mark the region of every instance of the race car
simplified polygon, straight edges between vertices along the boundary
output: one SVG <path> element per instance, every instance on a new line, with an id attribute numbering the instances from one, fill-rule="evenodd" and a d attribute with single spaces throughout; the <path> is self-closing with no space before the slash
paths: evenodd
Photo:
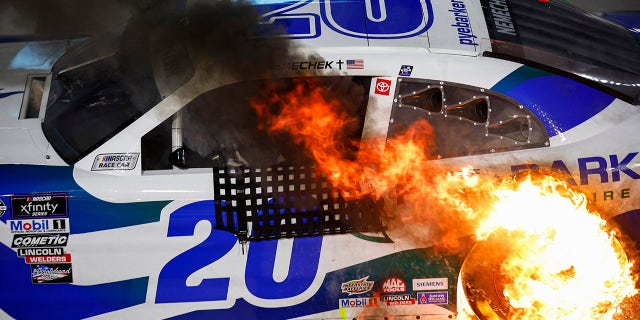
<path id="1" fill-rule="evenodd" d="M 533 170 L 565 174 L 633 244 L 640 240 L 639 142 L 636 135 L 640 118 L 640 18 L 631 12 L 597 16 L 558 0 L 372 0 L 230 1 L 162 0 L 131 19 L 119 35 L 64 39 L 0 38 L 0 104 L 1 108 L 0 201 L 0 289 L 0 317 L 10 319 L 350 319 L 358 317 L 386 319 L 462 319 L 460 273 L 466 257 L 477 241 L 460 234 L 456 252 L 443 251 L 438 231 L 414 240 L 412 232 L 394 228 L 385 216 L 403 197 L 350 197 L 335 192 L 330 173 L 317 173 L 318 164 L 293 137 L 267 130 L 256 105 L 274 98 L 273 92 L 289 92 L 294 86 L 298 97 L 311 96 L 310 83 L 324 88 L 323 96 L 339 104 L 350 120 L 341 151 L 348 159 L 364 149 L 349 143 L 382 137 L 387 141 L 404 135 L 407 128 L 424 121 L 433 133 L 431 162 L 455 171 L 466 166 L 479 173 L 510 175 Z M 486 303 L 493 312 L 472 301 L 469 306 L 477 319 L 508 318 L 494 302 Z M 625 247 L 630 258 L 636 254 L 634 245 Z"/>

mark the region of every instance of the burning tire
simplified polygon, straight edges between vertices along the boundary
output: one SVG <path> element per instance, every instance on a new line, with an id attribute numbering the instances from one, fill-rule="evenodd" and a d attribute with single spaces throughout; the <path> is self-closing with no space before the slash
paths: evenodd
<path id="1" fill-rule="evenodd" d="M 478 242 L 471 250 L 462 266 L 458 282 L 458 297 L 459 319 L 492 320 L 529 319 L 523 314 L 531 315 L 531 310 L 514 307 L 505 293 L 507 285 L 513 280 L 511 274 L 505 274 L 502 268 L 503 263 L 512 255 L 516 253 L 512 244 L 512 240 L 505 232 L 494 232 L 487 240 Z M 593 319 L 610 319 L 617 308 L 618 312 L 612 319 L 629 319 L 628 305 L 631 299 L 627 299 L 623 304 L 616 306 L 607 301 L 598 305 L 598 313 L 601 317 Z M 575 276 L 576 270 L 571 267 L 557 273 L 569 279 Z M 622 244 L 614 239 L 614 245 L 622 249 Z M 531 279 L 536 279 L 537 275 L 531 274 Z M 546 319 L 545 315 L 541 315 L 540 319 Z"/>
<path id="2" fill-rule="evenodd" d="M 486 241 L 480 241 L 473 247 L 462 266 L 459 279 L 461 287 L 457 293 L 461 296 L 462 304 L 467 306 L 470 310 L 464 310 L 469 317 L 484 320 L 508 319 L 517 311 L 509 305 L 508 298 L 503 295 L 505 279 L 500 270 L 500 262 L 507 256 L 508 250 L 494 235 Z"/>

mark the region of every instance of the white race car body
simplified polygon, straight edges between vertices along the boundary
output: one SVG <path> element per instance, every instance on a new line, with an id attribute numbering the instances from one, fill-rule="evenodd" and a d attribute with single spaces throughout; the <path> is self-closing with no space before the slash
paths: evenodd
<path id="1" fill-rule="evenodd" d="M 94 39 L 23 41 L 9 38 L 0 43 L 0 61 L 4 62 L 0 76 L 0 178 L 0 271 L 3 297 L 0 301 L 0 318 L 105 319 L 352 319 L 367 306 L 387 305 L 383 315 L 414 319 L 449 319 L 456 316 L 456 284 L 463 256 L 442 254 L 430 246 L 439 242 L 438 238 L 421 247 L 393 232 L 329 234 L 306 237 L 238 241 L 241 225 L 225 225 L 216 214 L 221 177 L 213 165 L 194 165 L 179 170 L 166 160 L 183 132 L 171 124 L 187 126 L 194 118 L 175 123 L 175 115 L 207 96 L 225 103 L 225 90 L 236 92 L 252 81 L 263 81 L 251 75 L 228 73 L 214 81 L 201 81 L 211 75 L 200 69 L 179 63 L 171 69 L 166 59 L 185 56 L 179 37 L 146 35 L 152 53 L 131 63 L 149 62 L 147 73 L 136 74 L 127 93 L 113 85 L 119 78 L 90 82 L 106 73 L 120 53 L 102 49 Z M 631 238 L 640 241 L 640 182 L 639 98 L 640 73 L 621 62 L 613 74 L 595 57 L 572 60 L 553 51 L 545 56 L 525 44 L 526 22 L 518 22 L 518 9 L 508 0 L 434 0 L 372 1 L 307 0 L 303 1 L 255 1 L 263 23 L 283 25 L 301 58 L 282 58 L 268 68 L 284 77 L 311 76 L 357 79 L 366 88 L 361 136 L 392 136 L 398 123 L 410 123 L 419 117 L 438 117 L 437 112 L 404 105 L 402 98 L 434 87 L 447 107 L 477 100 L 489 101 L 488 115 L 455 114 L 455 127 L 444 119 L 433 128 L 443 130 L 439 163 L 455 170 L 466 166 L 503 175 L 527 169 L 546 169 L 567 173 Z M 638 59 L 638 40 L 625 28 L 563 5 L 556 5 L 589 21 L 597 21 L 628 41 L 630 59 Z M 226 68 L 241 70 L 273 61 L 251 60 L 228 60 Z M 123 108 L 131 98 L 152 86 L 155 94 L 140 98 L 143 108 Z M 242 142 L 226 146 L 251 161 Z M 221 109 L 227 122 L 234 125 L 233 110 Z M 523 54 L 517 57 L 509 43 L 517 44 Z M 226 130 L 219 119 L 210 130 Z M 101 94 L 82 98 L 88 88 Z M 200 4 L 188 2 L 177 5 L 187 9 Z M 515 132 L 506 124 L 511 120 L 518 121 Z M 551 5 L 531 0 L 544 9 Z M 447 140 L 465 147 L 449 147 Z M 167 44 L 165 52 L 155 44 Z"/>

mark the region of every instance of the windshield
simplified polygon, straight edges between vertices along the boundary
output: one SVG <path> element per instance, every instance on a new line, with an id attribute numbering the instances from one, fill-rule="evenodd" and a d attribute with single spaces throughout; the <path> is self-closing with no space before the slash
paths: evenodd
<path id="1" fill-rule="evenodd" d="M 124 32 L 116 39 L 111 40 L 98 37 L 94 40 L 88 41 L 66 54 L 54 65 L 52 82 L 45 117 L 42 126 L 45 134 L 52 146 L 67 163 L 71 164 L 76 162 L 123 129 L 161 101 L 165 97 L 191 77 L 192 73 L 183 44 L 175 38 L 183 31 L 177 23 L 157 23 L 158 19 L 168 16 L 160 13 L 165 11 L 172 12 L 171 18 L 179 17 L 185 5 L 174 1 L 172 7 L 161 6 L 131 21 Z"/>
<path id="2" fill-rule="evenodd" d="M 492 40 L 492 52 L 484 55 L 492 56 L 545 66 L 577 76 L 619 98 L 635 104 L 640 101 L 640 41 L 626 28 L 572 6 L 560 0 L 551 0 L 547 2 L 527 0 L 481 0 Z"/>

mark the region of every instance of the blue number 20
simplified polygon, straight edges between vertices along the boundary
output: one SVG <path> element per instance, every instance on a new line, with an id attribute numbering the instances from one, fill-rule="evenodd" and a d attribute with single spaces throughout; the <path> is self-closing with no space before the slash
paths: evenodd
<path id="1" fill-rule="evenodd" d="M 353 37 L 375 39 L 388 39 L 412 37 L 424 33 L 431 25 L 433 21 L 433 15 L 430 0 L 369 0 L 355 1 L 323 0 L 321 13 L 325 24 L 338 33 Z M 363 8 L 364 1 L 364 13 L 365 19 L 354 19 L 354 12 L 361 12 Z"/>
<path id="2" fill-rule="evenodd" d="M 156 303 L 211 301 L 224 301 L 228 297 L 230 278 L 204 279 L 198 286 L 186 286 L 186 280 L 191 274 L 215 262 L 224 256 L 235 246 L 237 239 L 235 235 L 224 231 L 212 230 L 208 237 L 201 243 L 170 260 L 160 271 L 156 295 Z M 252 242 L 249 247 L 245 277 L 248 291 L 257 297 L 265 299 L 277 299 L 293 297 L 298 295 L 310 287 L 316 275 L 319 262 L 322 239 L 321 237 L 294 239 L 287 276 L 284 281 L 278 282 L 273 279 L 273 272 L 275 268 L 275 259 L 277 248 L 277 241 Z M 167 237 L 193 236 L 196 224 L 200 221 L 208 221 L 214 226 L 213 211 L 214 205 L 212 201 L 202 201 L 187 205 L 173 212 L 170 217 Z"/>

